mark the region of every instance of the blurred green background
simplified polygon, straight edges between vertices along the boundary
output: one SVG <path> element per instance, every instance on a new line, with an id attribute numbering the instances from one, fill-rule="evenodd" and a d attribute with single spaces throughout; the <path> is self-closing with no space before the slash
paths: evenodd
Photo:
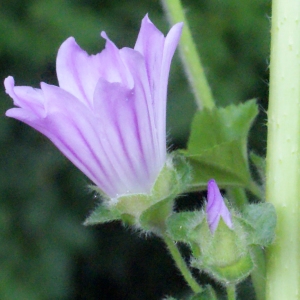
<path id="1" fill-rule="evenodd" d="M 0 94 L 1 100 L 0 135 L 1 143 L 0 194 L 0 296 L 0 300 L 113 299 L 161 299 L 167 295 L 180 296 L 188 290 L 161 242 L 157 238 L 143 236 L 116 223 L 86 228 L 81 224 L 97 200 L 88 188 L 88 179 L 58 152 L 48 140 L 24 124 L 4 116 L 6 110 L 13 105 L 2 87 Z M 166 34 L 170 26 L 165 19 L 159 0 L 0 0 L 0 72 L 2 80 L 9 75 L 15 76 L 16 85 L 30 85 L 38 87 L 40 81 L 56 84 L 55 61 L 58 48 L 67 37 L 74 36 L 79 44 L 90 53 L 99 52 L 105 44 L 98 34 L 104 29 L 118 47 L 134 46 L 141 20 L 147 12 L 156 26 Z M 268 83 L 269 27 L 270 1 L 260 0 L 184 0 L 183 4 L 217 103 L 222 106 L 257 97 L 261 112 L 251 132 L 250 147 L 260 154 L 264 154 L 266 135 L 265 121 L 266 117 Z M 168 108 L 168 128 L 169 144 L 171 148 L 184 147 L 188 136 L 190 123 L 196 108 L 177 53 L 172 66 L 169 85 Z M 195 206 L 202 196 L 196 194 L 179 200 L 181 206 Z M 240 299 L 254 299 L 251 291 L 245 295 Z"/>

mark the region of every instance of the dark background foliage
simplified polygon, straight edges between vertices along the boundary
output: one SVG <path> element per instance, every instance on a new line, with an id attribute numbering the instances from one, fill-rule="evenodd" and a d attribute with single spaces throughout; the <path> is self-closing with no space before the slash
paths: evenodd
<path id="1" fill-rule="evenodd" d="M 0 300 L 105 299 L 161 299 L 168 294 L 179 297 L 188 290 L 161 242 L 153 237 L 145 237 L 116 223 L 86 228 L 81 224 L 98 199 L 89 191 L 87 178 L 59 153 L 48 140 L 27 126 L 4 116 L 5 111 L 13 105 L 2 87 L 0 94 L 1 99 L 0 136 L 1 165 L 0 172 Z M 139 29 L 141 19 L 148 12 L 151 19 L 165 34 L 170 29 L 158 0 L 154 0 L 64 0 L 0 0 L 0 73 L 2 80 L 9 75 L 14 75 L 17 85 L 30 85 L 38 87 L 40 81 L 56 84 L 55 61 L 57 51 L 61 43 L 69 36 L 74 36 L 79 44 L 90 53 L 99 52 L 105 44 L 98 34 L 103 29 L 119 47 L 133 46 Z M 222 106 L 256 97 L 262 111 L 251 133 L 250 147 L 263 155 L 265 147 L 265 114 L 267 96 L 270 1 L 260 0 L 184 0 L 183 4 L 217 103 Z M 184 147 L 188 136 L 190 123 L 196 108 L 192 95 L 188 86 L 177 54 L 174 59 L 170 77 L 168 103 L 168 121 L 169 145 L 173 147 Z M 179 200 L 181 207 L 195 206 L 203 197 L 196 194 Z M 252 299 L 253 294 L 249 293 L 241 299 Z"/>

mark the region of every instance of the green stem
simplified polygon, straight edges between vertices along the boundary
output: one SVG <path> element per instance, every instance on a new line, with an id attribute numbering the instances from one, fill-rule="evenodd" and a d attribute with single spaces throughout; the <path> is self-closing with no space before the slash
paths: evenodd
<path id="1" fill-rule="evenodd" d="M 234 206 L 240 210 L 242 210 L 247 203 L 248 205 L 248 200 L 244 189 L 239 187 L 232 187 L 227 189 L 228 197 L 230 200 L 234 202 Z"/>
<path id="2" fill-rule="evenodd" d="M 195 293 L 199 293 L 203 290 L 199 284 L 195 280 L 180 253 L 177 247 L 174 243 L 173 240 L 166 235 L 165 236 L 164 234 L 163 239 L 167 246 L 178 268 L 181 272 L 186 281 L 193 291 Z"/>
<path id="3" fill-rule="evenodd" d="M 198 108 L 201 109 L 202 107 L 210 109 L 214 107 L 214 101 L 211 90 L 207 81 L 201 61 L 191 34 L 187 20 L 186 20 L 180 0 L 162 0 L 163 6 L 171 23 L 184 22 L 184 26 L 183 29 L 179 48 L 184 67 L 186 73 L 190 84 L 194 92 L 195 97 Z"/>
<path id="4" fill-rule="evenodd" d="M 265 197 L 262 189 L 255 181 L 251 180 L 250 184 L 247 187 L 248 190 L 255 196 L 260 200 L 265 200 Z"/>
<path id="5" fill-rule="evenodd" d="M 235 300 L 236 298 L 236 290 L 235 285 L 230 285 L 226 287 L 227 293 L 227 299 L 230 300 Z"/>
<path id="6" fill-rule="evenodd" d="M 276 242 L 267 249 L 266 300 L 272 300 L 286 299 L 293 300 L 299 300 L 300 290 L 300 209 L 299 205 L 300 189 L 300 137 L 299 133 L 300 123 L 300 17 L 300 0 L 274 0 L 272 9 L 270 77 L 270 93 L 268 115 L 268 137 L 266 179 L 266 200 L 275 206 L 277 214 Z"/>
<path id="7" fill-rule="evenodd" d="M 262 250 L 260 246 L 256 245 L 253 245 L 251 251 L 254 258 L 255 264 L 256 265 L 254 269 L 251 274 L 252 281 L 255 291 L 257 300 L 264 300 L 265 298 L 266 284 L 266 264 L 264 251 Z"/>

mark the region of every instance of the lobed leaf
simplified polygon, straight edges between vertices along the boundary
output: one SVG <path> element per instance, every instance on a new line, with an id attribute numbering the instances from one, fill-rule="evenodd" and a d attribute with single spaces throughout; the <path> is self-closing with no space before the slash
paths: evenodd
<path id="1" fill-rule="evenodd" d="M 215 108 L 211 110 L 204 110 L 197 112 L 193 120 L 190 138 L 188 144 L 187 150 L 183 151 L 193 170 L 193 177 L 192 182 L 189 187 L 189 190 L 204 190 L 209 179 L 213 178 L 218 182 L 220 186 L 241 186 L 245 187 L 250 186 L 251 178 L 248 162 L 247 149 L 247 138 L 252 123 L 258 112 L 257 106 L 255 100 L 251 100 L 242 104 L 236 105 L 231 105 L 224 108 Z"/>

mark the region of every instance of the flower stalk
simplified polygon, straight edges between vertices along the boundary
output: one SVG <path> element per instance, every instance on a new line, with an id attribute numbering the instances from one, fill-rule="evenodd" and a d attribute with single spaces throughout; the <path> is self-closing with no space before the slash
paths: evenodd
<path id="1" fill-rule="evenodd" d="M 227 294 L 228 300 L 235 300 L 236 298 L 236 290 L 235 285 L 229 285 L 228 287 L 227 285 L 226 291 L 227 289 Z"/>
<path id="2" fill-rule="evenodd" d="M 201 287 L 194 278 L 191 272 L 183 258 L 179 250 L 172 239 L 166 235 L 165 236 L 164 234 L 163 239 L 167 246 L 178 268 L 186 281 L 193 291 L 195 293 L 199 293 L 203 291 Z"/>
<path id="3" fill-rule="evenodd" d="M 299 299 L 300 289 L 300 210 L 299 202 L 300 188 L 300 137 L 299 133 L 300 119 L 300 39 L 300 2 L 296 0 L 273 0 L 272 12 L 271 47 L 270 74 L 270 92 L 268 116 L 268 130 L 266 200 L 275 206 L 278 217 L 275 243 L 267 249 L 267 267 L 266 300 L 288 299 L 292 300 Z"/>
<path id="4" fill-rule="evenodd" d="M 215 106 L 213 96 L 205 74 L 203 66 L 201 62 L 200 56 L 194 43 L 187 19 L 185 17 L 183 8 L 181 4 L 180 0 L 162 0 L 162 3 L 171 24 L 183 21 L 184 25 L 182 33 L 181 40 L 179 47 L 180 52 L 186 74 L 195 96 L 196 102 L 198 109 L 206 108 L 210 109 Z"/>

